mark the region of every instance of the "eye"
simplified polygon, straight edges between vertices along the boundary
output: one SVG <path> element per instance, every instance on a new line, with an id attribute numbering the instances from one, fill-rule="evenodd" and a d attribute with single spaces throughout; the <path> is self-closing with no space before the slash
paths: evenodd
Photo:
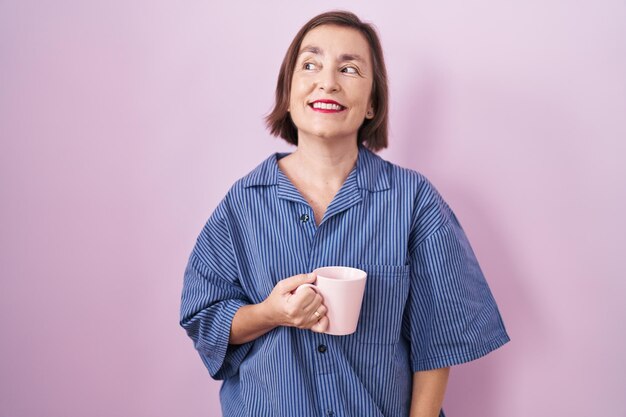
<path id="1" fill-rule="evenodd" d="M 354 67 L 352 66 L 349 66 L 342 68 L 342 72 L 350 74 L 358 74 L 358 70 Z"/>
<path id="2" fill-rule="evenodd" d="M 303 69 L 306 70 L 314 70 L 316 67 L 314 63 L 308 62 L 303 64 Z"/>

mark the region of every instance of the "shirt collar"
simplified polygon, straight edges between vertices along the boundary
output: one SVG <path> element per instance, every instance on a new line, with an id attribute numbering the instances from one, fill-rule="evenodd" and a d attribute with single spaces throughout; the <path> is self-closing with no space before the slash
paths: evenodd
<path id="1" fill-rule="evenodd" d="M 356 180 L 358 188 L 372 192 L 383 191 L 390 187 L 390 176 L 388 163 L 368 149 L 363 146 L 359 146 L 359 152 L 356 167 Z M 246 188 L 258 186 L 271 186 L 279 184 L 279 173 L 278 160 L 289 153 L 275 153 L 268 158 L 246 176 L 243 180 L 243 186 Z"/>

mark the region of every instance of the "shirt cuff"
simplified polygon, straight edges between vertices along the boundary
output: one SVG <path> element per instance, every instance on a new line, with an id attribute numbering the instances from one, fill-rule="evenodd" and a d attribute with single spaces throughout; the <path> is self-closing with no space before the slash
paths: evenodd
<path id="1" fill-rule="evenodd" d="M 215 343 L 202 349 L 201 355 L 204 362 L 212 377 L 216 379 L 223 379 L 237 372 L 239 366 L 244 357 L 251 345 L 247 344 L 241 345 L 230 345 L 229 343 L 232 321 L 236 312 L 243 306 L 249 304 L 243 300 L 233 299 L 223 301 L 219 303 L 219 317 L 212 321 L 214 337 Z"/>
<path id="2" fill-rule="evenodd" d="M 443 368 L 472 361 L 484 356 L 502 346 L 511 340 L 510 339 L 507 333 L 503 331 L 503 333 L 489 342 L 476 349 L 469 351 L 435 357 L 425 359 L 421 359 L 411 362 L 412 370 L 414 372 L 436 369 Z"/>

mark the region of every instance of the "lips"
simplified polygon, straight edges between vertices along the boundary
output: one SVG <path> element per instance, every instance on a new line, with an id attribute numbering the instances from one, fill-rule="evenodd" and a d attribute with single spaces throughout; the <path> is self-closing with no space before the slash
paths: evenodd
<path id="1" fill-rule="evenodd" d="M 346 107 L 337 102 L 333 100 L 323 100 L 316 100 L 308 104 L 315 111 L 326 113 L 337 113 L 342 111 L 346 109 Z"/>

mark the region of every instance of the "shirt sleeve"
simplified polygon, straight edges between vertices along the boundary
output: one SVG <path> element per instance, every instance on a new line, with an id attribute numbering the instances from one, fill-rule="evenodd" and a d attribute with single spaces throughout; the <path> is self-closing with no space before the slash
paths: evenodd
<path id="1" fill-rule="evenodd" d="M 250 303 L 241 287 L 239 282 L 234 252 L 225 216 L 224 204 L 222 203 L 208 221 L 199 236 L 190 257 L 185 271 L 181 302 L 180 323 L 194 343 L 194 345 L 213 379 L 224 379 L 236 374 L 241 363 L 252 346 L 252 342 L 240 345 L 229 345 L 230 331 L 233 317 L 239 308 Z"/>
<path id="2" fill-rule="evenodd" d="M 498 348 L 510 340 L 491 292 L 467 238 L 455 215 L 433 187 L 428 191 L 431 201 L 418 208 L 419 214 L 415 217 L 409 249 L 410 277 L 410 289 L 403 320 L 403 334 L 410 342 L 412 372 L 446 367 L 474 360 Z"/>

